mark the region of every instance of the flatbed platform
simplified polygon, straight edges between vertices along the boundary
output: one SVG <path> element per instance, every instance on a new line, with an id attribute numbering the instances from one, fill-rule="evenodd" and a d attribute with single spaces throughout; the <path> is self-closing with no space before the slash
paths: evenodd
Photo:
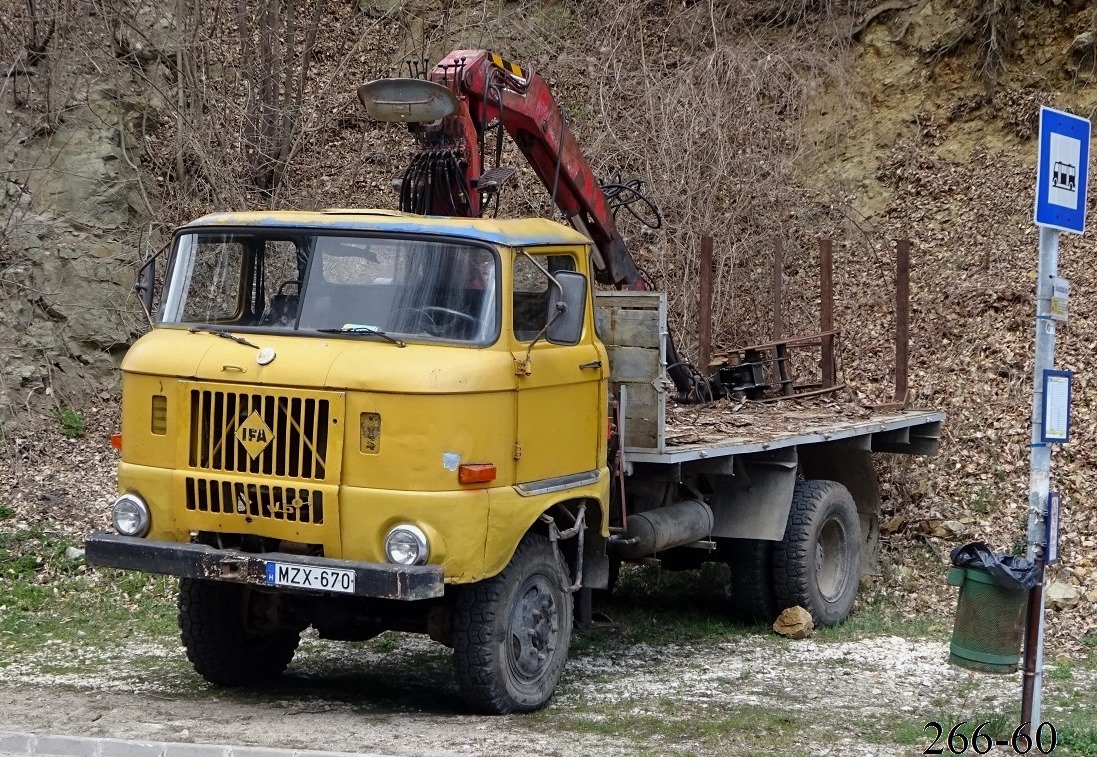
<path id="1" fill-rule="evenodd" d="M 674 387 L 667 374 L 667 306 L 665 293 L 652 291 L 614 291 L 597 293 L 597 331 L 606 346 L 610 361 L 610 381 L 619 403 L 619 419 L 626 463 L 670 464 L 764 453 L 780 449 L 791 450 L 791 460 L 798 446 L 822 444 L 844 440 L 867 451 L 933 455 L 938 446 L 945 413 L 932 410 L 873 411 L 849 399 L 849 394 L 838 389 L 830 393 L 780 397 L 762 401 L 724 399 L 702 405 L 680 404 L 673 399 Z"/>
<path id="2" fill-rule="evenodd" d="M 869 449 L 888 452 L 887 447 L 904 446 L 903 452 L 915 452 L 912 447 L 936 446 L 945 413 L 931 410 L 911 410 L 876 413 L 853 404 L 817 398 L 810 400 L 792 399 L 778 403 L 734 402 L 723 400 L 704 406 L 678 404 L 668 399 L 661 447 L 625 446 L 626 459 L 631 462 L 672 463 L 753 453 L 800 445 L 820 443 L 863 437 Z"/>

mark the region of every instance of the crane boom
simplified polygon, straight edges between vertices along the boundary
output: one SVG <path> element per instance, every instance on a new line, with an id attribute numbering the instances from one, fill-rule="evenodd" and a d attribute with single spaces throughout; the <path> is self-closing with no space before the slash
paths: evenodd
<path id="1" fill-rule="evenodd" d="M 415 156 L 399 181 L 402 211 L 459 216 L 481 216 L 486 202 L 515 171 L 498 166 L 501 155 L 501 134 L 496 134 L 496 166 L 487 170 L 484 158 L 486 135 L 493 129 L 506 130 L 571 224 L 593 240 L 596 277 L 600 283 L 631 289 L 645 289 L 643 277 L 617 228 L 610 205 L 543 77 L 485 50 L 454 50 L 428 72 L 428 79 L 390 79 L 373 81 L 359 88 L 359 96 L 371 117 L 381 120 L 406 122 L 424 148 Z"/>
<path id="2" fill-rule="evenodd" d="M 624 289 L 644 290 L 649 288 L 616 225 L 612 209 L 548 85 L 541 76 L 486 50 L 455 50 L 446 56 L 427 73 L 427 80 L 411 79 L 378 80 L 359 87 L 359 96 L 372 118 L 407 123 L 423 147 L 397 182 L 401 191 L 400 209 L 407 212 L 479 217 L 513 171 L 500 166 L 502 134 L 496 136 L 495 167 L 484 168 L 485 137 L 493 129 L 506 130 L 571 224 L 592 240 L 595 277 L 600 283 Z M 701 376 L 678 356 L 673 340 L 667 335 L 668 371 L 681 401 L 703 401 L 720 392 L 719 384 Z"/>
<path id="3" fill-rule="evenodd" d="M 466 177 L 470 190 L 484 173 L 482 148 L 484 135 L 492 123 L 499 123 L 506 130 L 546 188 L 552 192 L 555 204 L 576 228 L 590 236 L 598 251 L 595 261 L 599 280 L 603 283 L 633 289 L 644 289 L 641 273 L 618 231 L 606 198 L 547 84 L 541 76 L 485 50 L 457 50 L 444 57 L 429 74 L 429 80 L 448 86 L 463 102 L 461 122 L 471 126 L 476 135 L 478 156 L 469 161 Z M 470 118 L 464 119 L 466 108 Z"/>

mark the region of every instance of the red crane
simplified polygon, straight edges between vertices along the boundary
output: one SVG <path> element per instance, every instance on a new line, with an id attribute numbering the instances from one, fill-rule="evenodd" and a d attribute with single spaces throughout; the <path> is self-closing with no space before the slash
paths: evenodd
<path id="1" fill-rule="evenodd" d="M 485 138 L 494 127 L 506 130 L 571 224 L 589 236 L 596 246 L 595 265 L 599 282 L 624 288 L 645 289 L 643 277 L 616 227 L 612 209 L 543 77 L 485 50 L 453 50 L 429 72 L 427 81 L 412 79 L 385 79 L 366 84 L 358 91 L 371 116 L 383 120 L 408 122 L 424 147 L 401 177 L 401 210 L 444 215 L 478 216 L 514 171 L 498 166 L 502 141 L 496 137 L 496 166 L 489 169 L 484 165 Z"/>
<path id="2" fill-rule="evenodd" d="M 613 210 L 543 77 L 486 50 L 458 50 L 450 53 L 429 71 L 426 79 L 380 79 L 361 86 L 358 95 L 372 119 L 407 123 L 422 147 L 395 183 L 399 187 L 401 211 L 435 215 L 480 216 L 515 170 L 500 166 L 504 130 L 512 138 L 569 222 L 593 241 L 595 276 L 600 283 L 627 289 L 643 290 L 649 287 L 616 226 Z M 668 336 L 668 372 L 675 385 L 680 401 L 706 401 L 723 393 L 718 382 L 705 378 L 678 356 L 672 340 Z M 486 168 L 484 159 L 486 136 L 495 129 L 495 166 Z M 654 208 L 634 186 L 618 187 L 631 194 L 627 202 L 639 200 Z"/>

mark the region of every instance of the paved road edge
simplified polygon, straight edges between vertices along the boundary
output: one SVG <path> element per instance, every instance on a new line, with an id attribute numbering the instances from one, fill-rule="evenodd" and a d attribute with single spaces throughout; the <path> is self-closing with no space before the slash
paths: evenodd
<path id="1" fill-rule="evenodd" d="M 374 753 L 339 752 L 278 749 L 259 747 L 236 747 L 224 745 L 205 744 L 46 735 L 0 731 L 0 757 L 27 757 L 33 755 L 47 755 L 57 757 L 350 757 L 391 757 Z"/>

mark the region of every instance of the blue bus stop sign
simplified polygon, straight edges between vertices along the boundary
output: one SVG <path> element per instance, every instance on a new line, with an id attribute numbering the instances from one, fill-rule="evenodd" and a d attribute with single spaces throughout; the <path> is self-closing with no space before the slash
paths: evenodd
<path id="1" fill-rule="evenodd" d="M 1090 123 L 1088 119 L 1042 106 L 1040 114 L 1038 172 L 1035 211 L 1035 224 L 1078 233 L 1084 233 L 1090 137 Z"/>

